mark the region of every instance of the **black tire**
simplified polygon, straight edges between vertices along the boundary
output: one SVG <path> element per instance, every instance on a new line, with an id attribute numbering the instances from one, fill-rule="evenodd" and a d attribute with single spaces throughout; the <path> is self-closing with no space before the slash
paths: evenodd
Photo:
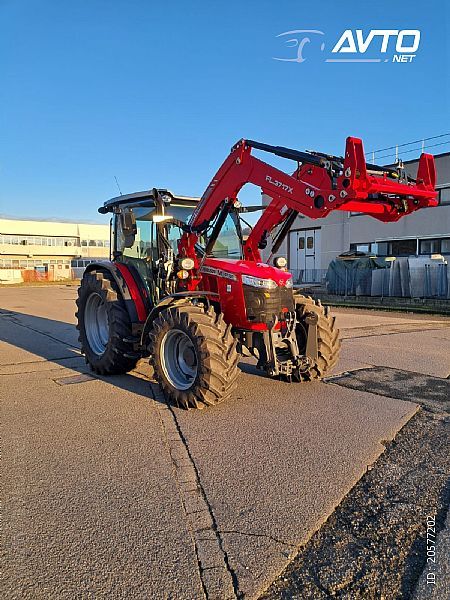
<path id="1" fill-rule="evenodd" d="M 162 311 L 155 320 L 149 333 L 148 350 L 150 354 L 150 364 L 154 370 L 154 376 L 160 385 L 167 400 L 183 408 L 201 408 L 217 404 L 227 399 L 234 390 L 239 371 L 238 367 L 239 355 L 236 348 L 237 344 L 231 332 L 231 326 L 226 324 L 221 313 L 216 314 L 213 307 L 206 309 L 202 305 L 184 304 L 182 306 L 169 308 Z M 174 384 L 175 375 L 171 377 L 171 369 L 166 352 L 172 337 L 175 345 L 178 339 L 183 340 L 191 357 L 186 368 L 189 372 L 183 383 L 185 390 Z M 180 373 L 179 364 L 174 369 L 176 375 Z M 177 343 L 176 350 L 180 349 L 180 342 Z"/>
<path id="2" fill-rule="evenodd" d="M 116 283 L 111 275 L 106 271 L 92 271 L 84 274 L 81 284 L 78 290 L 78 298 L 76 302 L 78 309 L 76 314 L 82 353 L 93 371 L 102 375 L 122 374 L 131 371 L 136 365 L 139 358 L 138 353 L 134 352 L 132 343 L 123 340 L 131 338 L 131 322 L 122 297 Z M 87 319 L 86 307 L 93 301 L 88 298 L 95 299 L 105 312 L 107 316 L 106 328 L 103 351 L 100 348 L 98 343 L 94 349 L 92 342 L 92 334 L 87 333 L 86 329 L 89 325 L 89 318 Z"/>
<path id="3" fill-rule="evenodd" d="M 338 360 L 340 351 L 341 343 L 339 336 L 339 330 L 335 325 L 335 318 L 329 314 L 329 308 L 321 305 L 320 300 L 315 300 L 308 296 L 303 296 L 299 294 L 294 295 L 297 317 L 299 322 L 297 326 L 297 339 L 300 353 L 303 354 L 306 347 L 306 337 L 309 326 L 304 322 L 308 313 L 315 313 L 318 318 L 317 326 L 318 336 L 318 358 L 308 369 L 299 371 L 295 377 L 300 381 L 307 381 L 322 378 L 328 371 L 332 369 Z"/>

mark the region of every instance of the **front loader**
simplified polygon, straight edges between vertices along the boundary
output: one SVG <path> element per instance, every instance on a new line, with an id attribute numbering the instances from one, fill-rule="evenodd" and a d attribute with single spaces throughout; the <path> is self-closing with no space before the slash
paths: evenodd
<path id="1" fill-rule="evenodd" d="M 102 213 L 112 212 L 112 261 L 89 264 L 81 282 L 78 300 L 78 326 L 82 351 L 93 370 L 102 375 L 124 373 L 133 369 L 140 358 L 148 357 L 156 378 L 168 400 L 186 408 L 215 405 L 228 397 L 236 385 L 239 358 L 243 355 L 256 357 L 257 367 L 269 376 L 297 382 L 321 378 L 337 363 L 340 347 L 339 332 L 326 306 L 294 291 L 292 277 L 286 269 L 286 260 L 276 254 L 298 214 L 324 219 L 332 210 L 356 211 L 386 222 L 395 221 L 421 208 L 436 205 L 434 158 L 422 153 L 416 179 L 409 177 L 400 166 L 392 169 L 366 163 L 361 139 L 347 138 L 344 158 L 316 152 L 304 152 L 242 139 L 237 143 L 212 180 L 201 198 L 180 197 L 162 188 L 111 199 L 98 210 Z M 271 200 L 267 206 L 243 207 L 238 200 L 239 191 L 247 183 L 256 184 Z M 274 154 L 296 162 L 294 173 L 288 174 L 255 157 L 252 149 Z M 263 212 L 246 240 L 242 235 L 241 214 L 255 208 Z M 263 262 L 261 253 L 271 240 L 271 254 L 267 263 Z"/>

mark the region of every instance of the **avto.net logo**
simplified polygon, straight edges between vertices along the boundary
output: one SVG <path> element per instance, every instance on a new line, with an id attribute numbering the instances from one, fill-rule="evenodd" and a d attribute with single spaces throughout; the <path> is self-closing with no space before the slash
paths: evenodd
<path id="1" fill-rule="evenodd" d="M 276 61 L 303 63 L 308 59 L 321 57 L 324 62 L 339 63 L 379 63 L 383 62 L 402 63 L 411 63 L 414 59 L 419 48 L 421 34 L 419 30 L 392 30 L 372 29 L 365 33 L 360 29 L 353 30 L 349 29 L 344 31 L 341 35 L 333 37 L 327 36 L 323 31 L 311 29 L 298 29 L 281 33 L 276 36 L 284 45 L 286 56 L 282 57 L 273 57 Z"/>

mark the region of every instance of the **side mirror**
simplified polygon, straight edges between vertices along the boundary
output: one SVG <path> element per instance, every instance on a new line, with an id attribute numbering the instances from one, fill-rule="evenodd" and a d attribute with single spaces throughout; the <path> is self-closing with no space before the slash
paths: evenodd
<path id="1" fill-rule="evenodd" d="M 124 238 L 124 247 L 129 248 L 133 246 L 135 241 L 135 237 L 137 233 L 137 229 L 136 218 L 134 213 L 131 208 L 127 209 L 120 213 L 120 224 Z"/>

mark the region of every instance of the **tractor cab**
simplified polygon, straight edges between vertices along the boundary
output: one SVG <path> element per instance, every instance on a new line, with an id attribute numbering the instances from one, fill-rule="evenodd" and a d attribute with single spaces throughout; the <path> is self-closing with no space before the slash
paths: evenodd
<path id="1" fill-rule="evenodd" d="M 103 214 L 111 212 L 112 256 L 115 263 L 125 264 L 145 290 L 144 294 L 149 300 L 150 307 L 157 303 L 161 297 L 175 292 L 176 280 L 175 276 L 177 249 L 177 244 L 183 232 L 183 228 L 189 220 L 198 202 L 198 198 L 176 196 L 167 190 L 155 189 L 148 192 L 141 192 L 120 196 L 107 201 L 98 211 Z"/>

